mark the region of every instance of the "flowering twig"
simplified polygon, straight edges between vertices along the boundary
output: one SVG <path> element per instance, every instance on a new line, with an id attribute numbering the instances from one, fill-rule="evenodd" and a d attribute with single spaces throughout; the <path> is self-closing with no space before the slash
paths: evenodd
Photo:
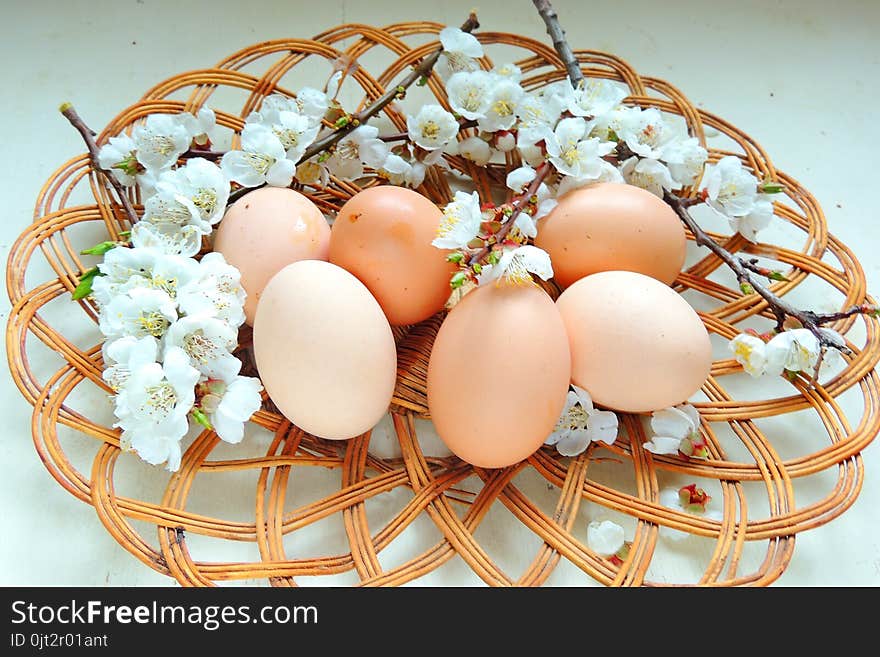
<path id="1" fill-rule="evenodd" d="M 493 235 L 495 244 L 501 244 L 514 227 L 516 220 L 537 193 L 540 186 L 552 170 L 549 160 L 539 165 L 535 171 L 535 176 L 524 193 L 514 198 L 510 204 L 505 204 L 499 208 L 500 218 L 504 221 L 497 233 Z M 471 255 L 468 261 L 469 266 L 476 264 L 488 255 L 492 248 L 492 244 L 487 244 Z M 504 211 L 509 209 L 509 213 Z"/>
<path id="2" fill-rule="evenodd" d="M 331 147 L 360 125 L 364 124 L 401 95 L 413 84 L 429 74 L 437 62 L 443 51 L 442 46 L 427 57 L 406 76 L 400 83 L 389 89 L 375 101 L 359 112 L 353 115 L 349 122 L 310 145 L 303 154 L 298 163 L 304 162 L 316 155 L 323 152 Z M 471 12 L 468 18 L 460 28 L 465 32 L 471 32 L 480 26 L 475 12 Z"/>
<path id="3" fill-rule="evenodd" d="M 557 15 L 549 0 L 533 0 L 534 5 L 544 21 L 554 47 L 566 68 L 568 76 L 573 86 L 576 87 L 584 79 L 578 62 L 566 39 L 565 32 L 562 28 Z"/>
<path id="4" fill-rule="evenodd" d="M 94 138 L 95 133 L 84 122 L 70 103 L 63 103 L 59 108 L 61 113 L 81 135 L 89 151 L 90 162 L 93 170 L 104 175 L 113 188 L 131 224 L 134 225 L 140 219 L 134 209 L 123 185 L 110 171 L 101 167 L 99 163 L 99 149 Z"/>

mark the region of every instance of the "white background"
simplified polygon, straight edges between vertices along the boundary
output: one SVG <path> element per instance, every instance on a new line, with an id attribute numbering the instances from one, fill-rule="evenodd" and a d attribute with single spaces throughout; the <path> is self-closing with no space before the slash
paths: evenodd
<path id="1" fill-rule="evenodd" d="M 684 91 L 692 100 L 745 130 L 767 149 L 777 166 L 800 180 L 822 204 L 832 231 L 854 250 L 866 270 L 870 290 L 880 294 L 880 231 L 876 201 L 875 145 L 880 4 L 871 0 L 834 2 L 757 1 L 729 2 L 643 1 L 587 2 L 559 0 L 556 4 L 573 45 L 609 51 L 630 62 L 640 73 L 664 78 Z M 38 188 L 59 164 L 83 150 L 82 142 L 55 109 L 69 99 L 96 130 L 155 83 L 181 71 L 209 66 L 222 57 L 254 42 L 286 37 L 308 37 L 342 22 L 378 24 L 423 19 L 458 25 L 474 3 L 455 0 L 428 2 L 322 0 L 315 2 L 132 0 L 15 3 L 4 0 L 0 59 L 5 63 L 2 84 L 3 140 L 0 175 L 3 192 L 0 246 L 4 254 L 30 220 Z M 31 410 L 6 375 L 0 378 L 3 437 L 0 443 L 0 486 L 3 522 L 0 537 L 0 584 L 76 585 L 173 584 L 136 561 L 108 536 L 90 507 L 75 500 L 49 477 L 35 454 L 30 435 Z M 798 537 L 793 562 L 779 581 L 782 585 L 880 585 L 880 543 L 875 513 L 880 500 L 880 447 L 874 443 L 864 454 L 866 480 L 859 500 L 840 519 Z M 543 26 L 527 0 L 483 0 L 478 7 L 483 29 L 515 32 L 545 40 Z M 2 317 L 8 316 L 8 300 L 3 298 Z M 459 583 L 437 577 L 432 584 Z"/>

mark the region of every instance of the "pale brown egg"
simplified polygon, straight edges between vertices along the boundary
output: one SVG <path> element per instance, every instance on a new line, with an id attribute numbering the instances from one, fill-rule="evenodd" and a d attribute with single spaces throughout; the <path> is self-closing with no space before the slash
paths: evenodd
<path id="1" fill-rule="evenodd" d="M 602 271 L 623 270 L 645 274 L 670 285 L 680 271 L 685 259 L 686 241 L 684 229 L 678 216 L 664 201 L 646 190 L 628 184 L 598 183 L 564 194 L 551 213 L 540 221 L 535 244 L 550 254 L 553 265 L 555 279 L 563 288 L 588 275 Z"/>
<path id="2" fill-rule="evenodd" d="M 570 354 L 564 326 L 552 299 L 535 285 L 487 284 L 467 294 L 449 313 L 440 328 L 430 356 L 427 380 L 428 406 L 438 435 L 455 454 L 472 465 L 488 468 L 506 467 L 525 459 L 538 449 L 554 429 L 564 406 L 570 379 Z"/>
<path id="3" fill-rule="evenodd" d="M 633 272 L 609 271 L 591 275 L 576 282 L 564 291 L 556 302 L 567 331 L 572 361 L 572 381 L 589 392 L 596 403 L 615 410 L 631 412 L 645 412 L 657 410 L 684 402 L 706 382 L 712 362 L 712 350 L 708 334 L 700 318 L 687 301 L 672 289 L 653 278 Z"/>
<path id="4" fill-rule="evenodd" d="M 421 194 L 405 188 L 387 185 L 370 188 L 358 193 L 346 202 L 338 212 L 332 228 L 329 256 L 330 261 L 348 270 L 360 279 L 377 299 L 392 326 L 419 323 L 442 309 L 450 294 L 449 280 L 456 268 L 445 259 L 449 252 L 430 245 L 444 216 L 437 206 Z"/>
<path id="5" fill-rule="evenodd" d="M 377 302 L 360 281 L 343 269 L 324 261 L 302 260 L 284 267 L 266 285 L 258 305 L 253 330 L 254 352 L 259 375 L 270 398 L 290 421 L 311 434 L 327 439 L 347 439 L 362 434 L 376 425 L 388 409 L 396 381 L 396 347 L 390 326 Z"/>
<path id="6" fill-rule="evenodd" d="M 247 323 L 252 326 L 256 307 L 265 286 L 271 277 L 286 265 L 301 260 L 326 260 L 329 252 L 330 226 L 316 205 L 305 196 L 291 189 L 274 187 L 264 187 L 248 193 L 230 206 L 215 233 L 213 249 L 223 254 L 227 262 L 240 270 L 242 285 L 247 294 L 244 308 Z"/>

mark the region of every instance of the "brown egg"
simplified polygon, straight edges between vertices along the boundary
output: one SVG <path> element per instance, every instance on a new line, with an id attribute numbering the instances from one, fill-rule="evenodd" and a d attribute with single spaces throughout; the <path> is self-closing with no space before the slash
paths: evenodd
<path id="1" fill-rule="evenodd" d="M 213 249 L 223 254 L 227 262 L 241 270 L 241 283 L 247 294 L 244 308 L 248 325 L 253 324 L 256 307 L 265 286 L 273 275 L 289 264 L 301 260 L 326 260 L 329 252 L 330 227 L 320 210 L 305 196 L 291 189 L 274 187 L 264 187 L 248 193 L 230 206 L 215 233 Z"/>
<path id="2" fill-rule="evenodd" d="M 708 334 L 698 315 L 678 292 L 654 279 L 634 272 L 610 271 L 591 275 L 576 282 L 564 291 L 556 302 L 567 331 L 572 357 L 572 381 L 589 392 L 596 403 L 615 410 L 631 412 L 654 411 L 683 402 L 700 389 L 707 377 L 712 363 L 712 350 Z"/>
<path id="3" fill-rule="evenodd" d="M 430 245 L 444 216 L 429 199 L 409 189 L 389 185 L 370 188 L 358 193 L 346 202 L 339 211 L 332 227 L 329 256 L 331 262 L 348 270 L 362 281 L 378 301 L 392 325 L 405 325 L 419 322 L 430 317 L 442 309 L 450 294 L 449 279 L 456 269 L 445 260 L 449 252 Z"/>
<path id="4" fill-rule="evenodd" d="M 539 229 L 535 244 L 549 253 L 552 260 L 555 280 L 564 288 L 585 276 L 602 271 L 623 270 L 645 274 L 667 284 L 672 284 L 685 260 L 686 240 L 684 229 L 678 216 L 664 201 L 646 190 L 628 184 L 598 183 L 568 193 L 561 197 L 556 208 L 539 222 Z"/>
<path id="5" fill-rule="evenodd" d="M 552 299 L 535 285 L 487 284 L 469 293 L 454 307 L 441 325 L 430 356 L 427 380 L 427 390 L 429 410 L 438 435 L 455 454 L 468 463 L 485 468 L 505 467 L 525 459 L 539 448 L 554 429 L 564 406 L 570 379 L 570 355 L 564 326 Z"/>
<path id="6" fill-rule="evenodd" d="M 396 347 L 391 329 L 378 304 L 363 284 L 347 271 L 323 261 L 304 260 L 286 266 L 269 281 L 258 304 L 253 333 L 255 358 L 260 377 L 270 398 L 291 422 L 313 435 L 330 439 L 347 439 L 361 434 L 372 428 L 387 412 L 396 382 Z"/>

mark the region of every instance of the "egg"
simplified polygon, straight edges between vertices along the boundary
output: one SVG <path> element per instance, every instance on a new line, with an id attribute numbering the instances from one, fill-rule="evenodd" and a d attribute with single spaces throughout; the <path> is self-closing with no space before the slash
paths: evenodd
<path id="1" fill-rule="evenodd" d="M 264 288 L 271 277 L 286 265 L 301 260 L 327 260 L 329 250 L 330 226 L 318 207 L 302 194 L 287 188 L 265 187 L 250 192 L 231 205 L 215 233 L 213 249 L 223 254 L 227 262 L 241 270 L 241 283 L 247 294 L 244 308 L 247 324 L 253 325 L 256 307 Z"/>
<path id="2" fill-rule="evenodd" d="M 556 302 L 568 335 L 572 361 L 572 381 L 589 392 L 596 403 L 615 410 L 630 412 L 649 412 L 682 403 L 698 390 L 707 379 L 712 362 L 712 349 L 708 334 L 700 318 L 683 297 L 656 279 L 637 273 L 622 271 L 609 271 L 591 275 L 579 280 L 565 290 Z"/>
<path id="3" fill-rule="evenodd" d="M 377 299 L 392 325 L 409 325 L 425 320 L 442 309 L 450 294 L 449 280 L 456 268 L 446 260 L 447 252 L 431 245 L 444 215 L 429 199 L 412 190 L 389 185 L 369 188 L 357 193 L 340 208 L 332 227 L 329 256 L 330 261 L 348 270 L 360 279 Z"/>
<path id="4" fill-rule="evenodd" d="M 614 183 L 598 183 L 569 192 L 560 198 L 556 207 L 540 221 L 535 244 L 550 254 L 556 282 L 564 288 L 585 276 L 602 271 L 623 270 L 644 274 L 671 285 L 682 268 L 686 253 L 686 235 L 680 219 L 666 203 L 652 193 L 633 185 Z"/>
<path id="5" fill-rule="evenodd" d="M 427 395 L 429 411 L 439 437 L 461 459 L 473 465 L 486 468 L 506 467 L 527 458 L 543 444 L 559 420 L 569 387 L 571 364 L 565 328 L 553 301 L 542 289 L 534 285 L 486 284 L 467 294 L 450 312 L 439 329 L 430 357 L 427 376 Z"/>
<path id="6" fill-rule="evenodd" d="M 389 407 L 396 381 L 396 348 L 391 328 L 379 305 L 363 284 L 347 271 L 325 261 L 303 260 L 286 266 L 273 276 L 265 287 L 257 308 L 253 329 L 254 354 L 259 375 L 269 396 L 281 412 L 294 424 L 313 435 L 330 439 L 346 439 L 362 434 L 377 424 Z"/>

